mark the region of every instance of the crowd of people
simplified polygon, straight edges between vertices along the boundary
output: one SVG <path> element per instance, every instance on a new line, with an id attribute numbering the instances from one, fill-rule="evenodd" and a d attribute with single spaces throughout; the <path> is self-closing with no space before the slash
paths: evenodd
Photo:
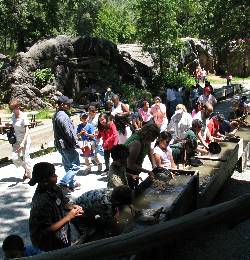
<path id="1" fill-rule="evenodd" d="M 70 110 L 73 101 L 66 96 L 59 97 L 57 101 L 57 109 L 52 121 L 53 125 L 55 145 L 62 158 L 65 173 L 62 179 L 58 182 L 54 165 L 47 162 L 36 163 L 32 169 L 29 155 L 30 139 L 27 119 L 17 99 L 10 101 L 10 108 L 13 112 L 12 121 L 17 141 L 13 144 L 13 161 L 16 166 L 22 166 L 25 170 L 23 178 L 29 180 L 29 185 L 33 186 L 37 184 L 36 190 L 32 199 L 29 223 L 30 233 L 33 249 L 27 250 L 21 238 L 13 235 L 6 238 L 2 247 L 7 258 L 19 257 L 71 246 L 70 223 L 76 226 L 83 241 L 88 241 L 88 237 L 97 229 L 106 237 L 120 232 L 118 226 L 120 213 L 125 206 L 129 208 L 133 217 L 138 213 L 133 204 L 134 199 L 141 191 L 141 172 L 148 174 L 148 180 L 154 179 L 154 169 L 158 167 L 169 169 L 177 169 L 191 163 L 191 158 L 196 154 L 209 154 L 209 143 L 223 141 L 224 137 L 232 132 L 240 126 L 246 126 L 246 116 L 249 112 L 249 106 L 245 96 L 232 102 L 232 111 L 226 120 L 225 115 L 213 113 L 217 101 L 213 94 L 213 88 L 207 81 L 203 89 L 198 83 L 190 92 L 191 109 L 185 106 L 179 91 L 170 87 L 166 91 L 166 102 L 162 103 L 162 98 L 157 95 L 154 100 L 152 105 L 149 100 L 142 100 L 140 105 L 134 111 L 109 89 L 106 98 L 108 110 L 98 114 L 94 106 L 89 106 L 88 110 L 80 114 L 79 124 L 75 127 L 70 117 Z M 91 172 L 92 160 L 97 164 L 98 171 L 107 176 L 108 181 L 107 188 L 88 191 L 84 193 L 74 201 L 69 201 L 68 195 L 76 189 L 80 189 L 82 184 L 75 181 L 75 177 L 80 169 L 80 161 L 82 157 L 86 166 L 86 173 Z M 146 156 L 150 158 L 151 168 L 143 168 L 143 162 Z M 103 170 L 101 156 L 104 157 L 105 170 Z"/>

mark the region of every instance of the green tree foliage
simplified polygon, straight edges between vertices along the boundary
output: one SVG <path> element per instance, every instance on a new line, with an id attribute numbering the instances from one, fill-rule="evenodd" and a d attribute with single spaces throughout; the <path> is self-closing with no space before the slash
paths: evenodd
<path id="1" fill-rule="evenodd" d="M 250 6 L 248 0 L 201 0 L 201 4 L 203 5 L 205 11 L 203 16 L 200 22 L 200 35 L 211 40 L 215 47 L 217 51 L 223 50 L 227 46 L 230 41 L 242 39 L 250 37 Z"/>
<path id="2" fill-rule="evenodd" d="M 178 55 L 180 48 L 180 43 L 178 39 L 179 35 L 179 26 L 176 19 L 176 2 L 169 0 L 138 0 L 136 5 L 137 17 L 137 32 L 139 39 L 150 52 L 156 54 L 155 59 L 157 65 L 159 65 L 161 74 L 163 74 L 164 68 L 169 66 L 166 62 L 167 61 L 175 59 Z"/>
<path id="3" fill-rule="evenodd" d="M 135 25 L 132 23 L 130 14 L 128 10 L 127 6 L 121 6 L 110 4 L 105 4 L 100 10 L 98 14 L 97 20 L 96 27 L 94 31 L 94 35 L 98 37 L 107 39 L 112 41 L 115 43 L 131 43 L 135 36 Z"/>
<path id="4" fill-rule="evenodd" d="M 203 16 L 204 8 L 201 3 L 200 1 L 190 0 L 176 0 L 177 5 L 176 12 L 177 13 L 176 18 L 177 18 L 177 22 L 180 26 L 180 33 L 181 37 L 199 37 L 199 31 L 200 27 L 199 25 L 201 20 Z"/>

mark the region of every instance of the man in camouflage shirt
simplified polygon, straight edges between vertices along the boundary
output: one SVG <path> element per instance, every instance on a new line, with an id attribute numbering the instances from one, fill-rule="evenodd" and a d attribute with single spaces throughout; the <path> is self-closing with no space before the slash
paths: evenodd
<path id="1" fill-rule="evenodd" d="M 115 224 L 119 222 L 119 215 L 120 211 L 123 206 L 130 206 L 133 202 L 133 191 L 127 186 L 123 185 L 112 189 L 107 188 L 92 190 L 82 194 L 82 195 L 75 200 L 75 204 L 81 206 L 84 210 L 84 214 L 82 222 L 85 226 L 89 226 L 93 225 L 98 228 L 98 227 L 104 230 L 113 230 L 114 233 L 118 232 Z M 81 228 L 79 227 L 80 231 L 81 233 Z M 82 224 L 78 222 L 77 224 Z"/>

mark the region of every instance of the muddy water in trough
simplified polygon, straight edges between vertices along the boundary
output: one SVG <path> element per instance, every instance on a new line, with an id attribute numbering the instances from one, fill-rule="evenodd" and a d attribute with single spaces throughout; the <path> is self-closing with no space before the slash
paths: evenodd
<path id="1" fill-rule="evenodd" d="M 129 210 L 125 210 L 122 215 L 121 221 L 121 225 L 124 233 L 125 233 L 141 229 L 160 222 L 165 219 L 165 214 L 159 214 L 155 219 L 152 215 L 162 208 L 166 212 L 173 204 L 178 197 L 184 190 L 188 184 L 192 176 L 189 174 L 186 175 L 175 175 L 174 178 L 166 182 L 157 180 L 153 182 L 150 186 L 143 191 L 142 194 L 137 197 L 134 204 L 136 209 L 140 210 L 142 215 L 138 219 L 132 220 Z"/>

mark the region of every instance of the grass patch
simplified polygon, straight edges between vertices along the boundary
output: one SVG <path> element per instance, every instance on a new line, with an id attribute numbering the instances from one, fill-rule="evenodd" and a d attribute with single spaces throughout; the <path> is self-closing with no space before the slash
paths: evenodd
<path id="1" fill-rule="evenodd" d="M 54 110 L 44 109 L 42 110 L 40 110 L 36 115 L 36 119 L 51 119 L 55 111 Z"/>

